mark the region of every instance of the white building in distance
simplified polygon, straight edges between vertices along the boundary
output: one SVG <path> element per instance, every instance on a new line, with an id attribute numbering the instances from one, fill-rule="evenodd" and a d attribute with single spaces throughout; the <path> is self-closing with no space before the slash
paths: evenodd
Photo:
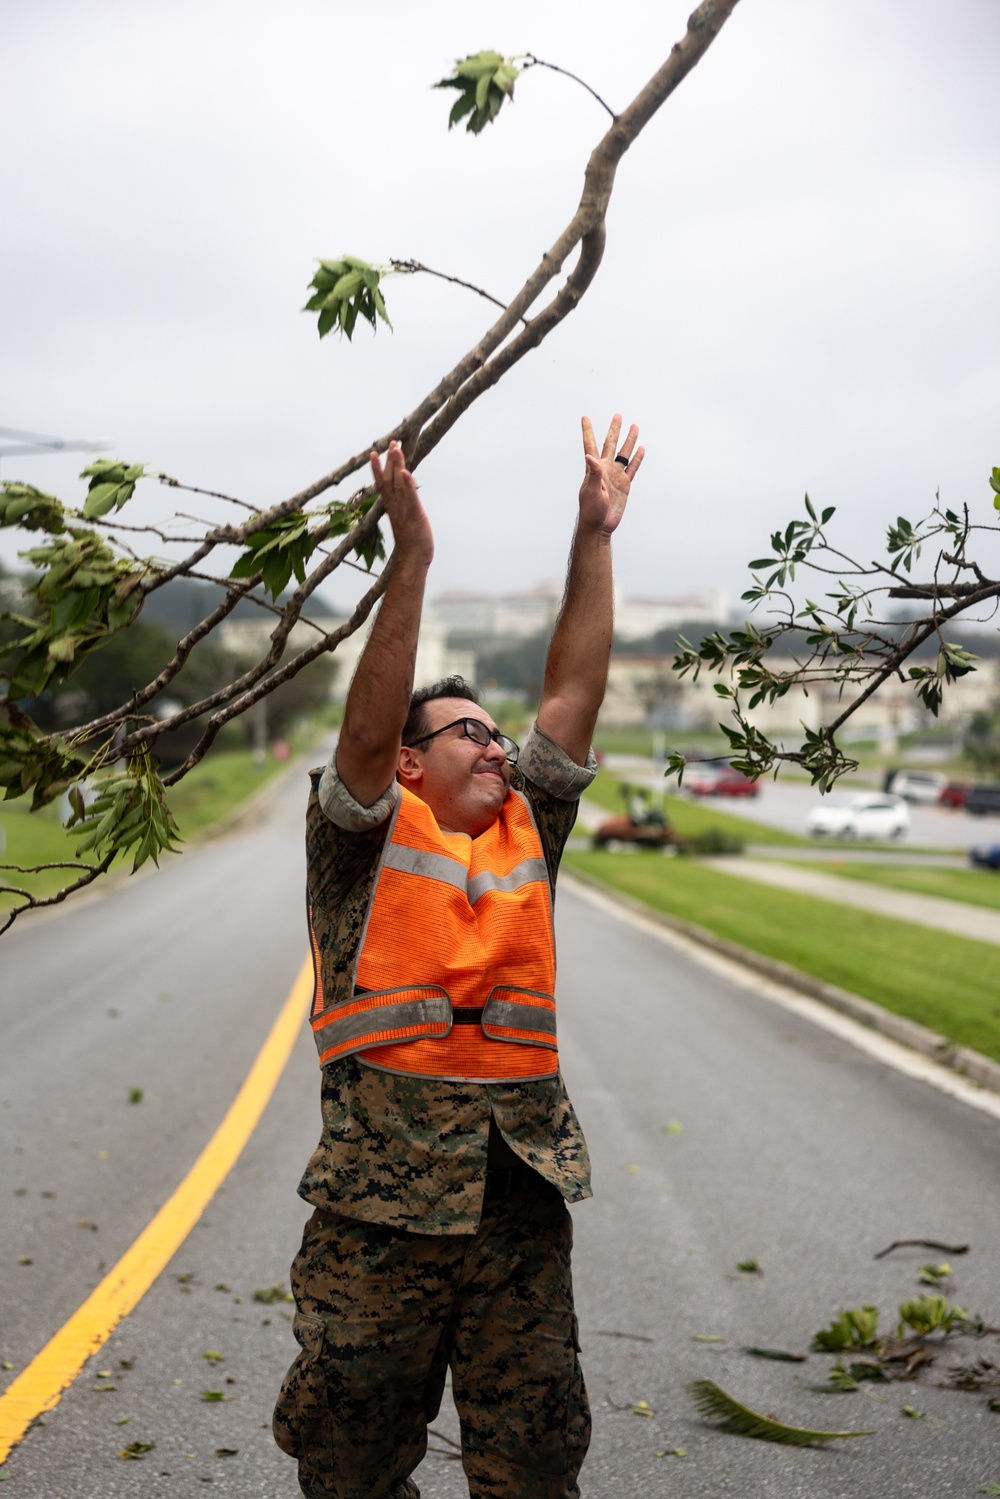
<path id="1" fill-rule="evenodd" d="M 495 594 L 466 591 L 450 591 L 439 594 L 431 602 L 433 614 L 449 632 L 471 638 L 527 638 L 551 631 L 556 619 L 563 592 L 563 583 L 549 580 L 541 582 L 530 590 Z M 615 585 L 615 628 L 617 636 L 629 640 L 645 639 L 666 628 L 677 627 L 687 622 L 724 623 L 728 617 L 728 597 L 722 589 L 709 589 L 679 597 L 628 597 Z"/>

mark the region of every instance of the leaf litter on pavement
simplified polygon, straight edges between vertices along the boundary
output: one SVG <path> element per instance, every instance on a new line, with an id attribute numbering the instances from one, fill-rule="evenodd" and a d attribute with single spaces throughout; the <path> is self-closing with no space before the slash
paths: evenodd
<path id="1" fill-rule="evenodd" d="M 846 1394 L 861 1392 L 884 1405 L 887 1399 L 869 1386 L 918 1379 L 945 1348 L 960 1339 L 1000 1334 L 1000 1328 L 987 1325 L 983 1318 L 937 1293 L 925 1293 L 899 1303 L 895 1326 L 888 1334 L 879 1332 L 879 1310 L 874 1303 L 842 1309 L 812 1340 L 813 1352 L 838 1355 L 828 1372 L 828 1383 L 810 1387 L 817 1392 Z M 711 1379 L 690 1381 L 686 1389 L 700 1413 L 721 1431 L 796 1446 L 820 1445 L 874 1432 L 849 1430 L 830 1431 L 793 1426 L 744 1404 Z M 1000 1383 L 1000 1364 L 982 1357 L 972 1363 L 953 1365 L 941 1388 L 977 1390 Z M 903 1246 L 932 1247 L 953 1254 L 966 1253 L 968 1245 L 946 1245 L 930 1240 L 898 1240 L 879 1253 L 878 1259 Z M 807 1355 L 772 1348 L 746 1347 L 742 1351 L 755 1357 L 782 1362 L 805 1362 Z M 949 1263 L 920 1266 L 919 1277 L 924 1284 L 939 1286 L 953 1275 Z M 907 1419 L 949 1428 L 951 1422 L 935 1417 L 909 1403 L 899 1408 Z M 693 1341 L 724 1342 L 714 1334 L 694 1334 Z M 988 1409 L 1000 1412 L 1000 1397 L 987 1400 Z M 749 1269 L 751 1261 L 742 1261 L 739 1270 Z"/>

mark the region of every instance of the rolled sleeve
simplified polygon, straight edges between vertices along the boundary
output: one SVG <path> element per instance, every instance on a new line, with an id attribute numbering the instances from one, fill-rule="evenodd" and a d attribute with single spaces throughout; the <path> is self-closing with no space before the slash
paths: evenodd
<path id="1" fill-rule="evenodd" d="M 563 750 L 544 734 L 534 722 L 528 733 L 517 764 L 526 779 L 558 799 L 568 801 L 577 800 L 593 781 L 598 768 L 593 749 L 589 749 L 585 765 L 581 767 Z"/>
<path id="2" fill-rule="evenodd" d="M 391 815 L 399 798 L 400 792 L 398 785 L 394 781 L 371 807 L 365 807 L 352 796 L 337 773 L 334 757 L 323 770 L 318 789 L 318 797 L 322 810 L 328 819 L 338 827 L 349 832 L 365 832 L 377 827 Z"/>

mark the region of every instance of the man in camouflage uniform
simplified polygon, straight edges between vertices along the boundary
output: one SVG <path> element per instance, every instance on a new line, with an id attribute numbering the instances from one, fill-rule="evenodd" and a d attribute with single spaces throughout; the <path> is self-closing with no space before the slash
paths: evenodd
<path id="1" fill-rule="evenodd" d="M 298 1190 L 315 1208 L 292 1269 L 299 1354 L 285 1379 L 273 1419 L 277 1445 L 298 1460 L 300 1485 L 307 1499 L 419 1499 L 411 1474 L 426 1453 L 426 1426 L 437 1414 L 449 1368 L 462 1431 L 462 1457 L 472 1499 L 573 1499 L 590 1435 L 590 1415 L 580 1366 L 570 1272 L 571 1222 L 565 1204 L 590 1196 L 587 1147 L 560 1075 L 479 1083 L 404 1075 L 367 1064 L 363 1050 L 323 1066 L 323 1133 Z M 402 783 L 429 806 L 442 832 L 476 838 L 494 824 L 511 789 L 529 803 L 551 889 L 581 794 L 597 770 L 589 742 L 604 693 L 612 632 L 611 540 L 644 453 L 633 426 L 616 454 L 622 419 L 616 416 L 600 451 L 587 418 L 583 424 L 586 469 L 564 600 L 549 649 L 542 703 L 520 756 L 459 677 L 410 697 L 424 583 L 433 548 L 430 527 L 398 444 L 372 466 L 395 540 L 393 574 L 350 689 L 335 758 L 314 780 L 308 815 L 307 850 L 312 934 L 327 1007 L 349 1002 L 383 848 Z"/>

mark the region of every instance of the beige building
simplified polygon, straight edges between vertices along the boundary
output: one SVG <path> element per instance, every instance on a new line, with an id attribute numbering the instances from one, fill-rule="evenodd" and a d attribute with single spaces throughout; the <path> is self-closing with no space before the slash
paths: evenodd
<path id="1" fill-rule="evenodd" d="M 476 662 L 474 652 L 451 650 L 447 644 L 448 628 L 429 612 L 425 612 L 418 639 L 414 684 L 418 688 L 454 674 L 474 680 Z M 262 612 L 261 617 L 226 621 L 219 629 L 220 643 L 224 649 L 241 656 L 265 653 L 277 619 Z M 333 701 L 343 701 L 372 624 L 368 623 L 339 643 L 332 657 L 338 668 L 332 690 Z M 318 637 L 314 627 L 300 622 L 293 628 L 284 659 L 314 643 Z M 319 623 L 331 632 L 343 623 L 342 619 L 326 616 Z"/>
<path id="2" fill-rule="evenodd" d="M 665 728 L 703 730 L 727 721 L 730 706 L 713 689 L 717 680 L 733 686 L 732 676 L 722 678 L 703 668 L 697 681 L 672 671 L 673 655 L 617 655 L 612 656 L 602 722 L 625 726 L 652 725 Z M 848 686 L 841 697 L 835 683 L 809 688 L 794 687 L 773 705 L 764 702 L 747 715 L 768 736 L 797 731 L 804 725 L 813 729 L 836 718 L 851 699 L 852 689 Z M 851 732 L 866 731 L 887 739 L 934 722 L 910 684 L 891 678 L 850 717 Z M 946 689 L 939 721 L 962 728 L 976 712 L 990 710 L 1000 699 L 1000 661 L 983 661 L 978 668 Z M 768 661 L 772 670 L 791 670 L 795 664 L 789 659 Z M 740 695 L 744 709 L 752 693 L 743 690 Z"/>
<path id="3" fill-rule="evenodd" d="M 559 610 L 564 584 L 550 579 L 526 591 L 497 594 L 455 590 L 437 595 L 431 605 L 434 615 L 452 632 L 466 636 L 488 638 L 528 638 L 552 631 Z M 687 622 L 720 623 L 728 618 L 728 598 L 723 590 L 711 589 L 679 597 L 630 597 L 625 595 L 615 584 L 615 632 L 622 639 L 641 640 L 669 627 L 677 627 Z"/>

